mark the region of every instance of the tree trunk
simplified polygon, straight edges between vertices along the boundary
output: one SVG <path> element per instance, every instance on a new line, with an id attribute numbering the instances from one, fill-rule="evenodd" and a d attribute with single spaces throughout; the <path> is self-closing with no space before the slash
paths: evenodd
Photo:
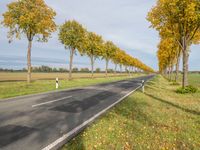
<path id="1" fill-rule="evenodd" d="M 32 42 L 33 41 L 29 40 L 28 45 L 27 59 L 27 72 L 28 70 L 27 78 L 27 82 L 30 83 L 31 81 L 31 54 Z"/>
<path id="2" fill-rule="evenodd" d="M 169 67 L 169 81 L 171 81 L 171 64 Z"/>
<path id="3" fill-rule="evenodd" d="M 130 70 L 132 76 L 133 71 L 133 67 L 131 66 L 130 65 Z"/>
<path id="4" fill-rule="evenodd" d="M 170 69 L 170 81 L 172 81 L 173 69 L 173 64 L 171 64 Z"/>
<path id="5" fill-rule="evenodd" d="M 125 66 L 125 70 L 126 74 L 128 73 L 127 66 Z"/>
<path id="6" fill-rule="evenodd" d="M 164 71 L 164 76 L 167 77 L 167 72 L 168 74 L 167 67 Z"/>
<path id="7" fill-rule="evenodd" d="M 176 83 L 178 80 L 179 69 L 180 61 L 180 56 L 177 57 L 176 68 L 175 81 Z"/>
<path id="8" fill-rule="evenodd" d="M 169 79 L 171 82 L 172 70 L 172 65 L 170 65 L 169 69 L 170 71 L 169 75 Z"/>
<path id="9" fill-rule="evenodd" d="M 131 76 L 131 71 L 130 73 L 131 68 L 130 65 L 128 70 L 129 74 L 130 78 Z"/>
<path id="10" fill-rule="evenodd" d="M 115 64 L 115 76 L 117 73 L 117 64 Z"/>
<path id="11" fill-rule="evenodd" d="M 73 60 L 74 50 L 76 49 L 72 48 L 70 51 L 70 58 L 69 71 L 69 75 L 68 80 L 72 80 L 72 68 Z"/>
<path id="12" fill-rule="evenodd" d="M 135 71 L 137 74 L 138 72 L 137 67 L 136 66 Z"/>
<path id="13" fill-rule="evenodd" d="M 120 73 L 122 73 L 122 65 L 120 63 Z"/>
<path id="14" fill-rule="evenodd" d="M 182 86 L 184 89 L 187 85 L 188 87 L 188 61 L 189 55 L 187 47 L 187 44 L 185 38 L 183 38 L 183 45 L 182 43 L 183 47 L 183 75 L 182 82 Z"/>
<path id="15" fill-rule="evenodd" d="M 106 71 L 106 78 L 108 74 L 108 65 L 109 61 L 110 60 L 106 59 L 106 68 L 105 73 Z"/>
<path id="16" fill-rule="evenodd" d="M 91 62 L 91 77 L 94 78 L 94 56 L 92 56 L 94 55 L 90 56 Z"/>
<path id="17" fill-rule="evenodd" d="M 170 77 L 170 67 L 168 67 L 168 77 L 167 77 L 169 81 Z"/>

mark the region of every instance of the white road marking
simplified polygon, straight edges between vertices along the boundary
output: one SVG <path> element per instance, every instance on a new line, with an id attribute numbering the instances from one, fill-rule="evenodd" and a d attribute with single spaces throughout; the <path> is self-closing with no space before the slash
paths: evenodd
<path id="1" fill-rule="evenodd" d="M 72 97 L 73 96 L 67 96 L 69 97 L 64 97 L 59 99 L 46 102 L 37 104 L 36 105 L 32 105 L 32 107 L 36 107 L 47 104 L 55 102 L 64 100 Z"/>
<path id="2" fill-rule="evenodd" d="M 66 134 L 63 135 L 63 136 L 59 138 L 55 141 L 44 148 L 41 150 L 50 150 L 52 149 L 60 143 L 62 142 L 72 135 L 77 132 L 86 125 L 91 122 L 98 117 L 114 106 L 120 102 L 125 98 L 127 97 L 140 88 L 142 87 L 140 86 L 138 86 L 138 87 L 124 96 L 114 103 L 98 113 L 78 126 L 76 127 Z"/>
<path id="3" fill-rule="evenodd" d="M 131 83 L 128 81 L 123 81 L 125 82 L 120 82 L 123 83 Z"/>
<path id="4" fill-rule="evenodd" d="M 102 90 L 110 90 L 110 88 L 106 88 L 96 87 L 87 87 L 83 89 L 89 89 Z"/>

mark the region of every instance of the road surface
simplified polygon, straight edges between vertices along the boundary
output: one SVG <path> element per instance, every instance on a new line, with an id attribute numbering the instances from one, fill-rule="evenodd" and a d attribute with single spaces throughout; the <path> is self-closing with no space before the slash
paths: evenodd
<path id="1" fill-rule="evenodd" d="M 153 75 L 142 77 L 126 80 L 92 86 L 70 90 L 47 93 L 27 96 L 15 98 L 7 100 L 0 100 L 0 150 L 40 150 L 57 149 L 83 129 L 90 123 L 106 111 L 115 105 L 136 90 L 141 87 L 141 80 L 147 81 L 153 77 Z"/>

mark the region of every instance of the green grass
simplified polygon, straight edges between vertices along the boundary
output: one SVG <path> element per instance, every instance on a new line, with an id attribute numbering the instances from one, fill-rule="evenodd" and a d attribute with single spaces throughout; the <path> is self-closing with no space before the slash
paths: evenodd
<path id="1" fill-rule="evenodd" d="M 35 80 L 37 81 L 33 81 L 30 85 L 29 83 L 28 85 L 26 81 L 6 82 L 0 82 L 0 98 L 7 98 L 24 95 L 31 94 L 39 93 L 44 92 L 51 91 L 55 90 L 55 80 Z M 119 80 L 126 79 L 129 77 L 127 76 L 122 76 L 120 77 L 114 77 L 104 78 L 86 79 L 75 79 L 71 81 L 65 80 L 60 80 L 59 82 L 60 86 L 59 89 L 64 89 L 92 85 L 100 83 L 110 82 Z M 137 77 L 145 74 L 135 74 L 131 77 Z"/>
<path id="2" fill-rule="evenodd" d="M 129 149 L 144 150 L 148 149 L 153 150 L 171 150 L 175 149 L 182 150 L 198 150 L 200 147 L 200 92 L 193 94 L 182 95 L 174 92 L 179 86 L 172 85 L 165 79 L 161 76 L 157 76 L 147 84 L 144 94 L 139 91 L 130 96 L 106 114 L 100 118 L 83 132 L 73 139 L 61 149 L 64 150 L 70 150 L 85 149 L 90 150 L 97 149 L 95 150 L 114 149 L 118 150 L 125 149 Z M 200 80 L 199 76 L 191 75 L 190 79 L 193 83 L 198 85 Z"/>
<path id="3" fill-rule="evenodd" d="M 195 74 L 194 72 L 193 74 L 189 74 L 189 84 L 193 85 L 200 88 L 200 74 L 195 73 L 197 74 Z"/>
<path id="4" fill-rule="evenodd" d="M 195 87 L 199 87 L 200 89 L 200 74 L 198 73 L 189 73 L 188 80 L 189 84 L 195 86 Z M 178 81 L 181 86 L 182 78 L 182 74 L 179 74 L 179 80 Z M 176 78 L 175 77 L 175 74 L 174 73 L 172 79 Z"/>

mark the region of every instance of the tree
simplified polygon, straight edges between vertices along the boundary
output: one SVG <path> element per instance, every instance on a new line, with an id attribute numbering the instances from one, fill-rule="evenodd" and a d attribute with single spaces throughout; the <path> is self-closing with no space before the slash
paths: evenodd
<path id="1" fill-rule="evenodd" d="M 158 46 L 159 52 L 158 50 L 158 54 L 157 57 L 158 55 L 159 65 L 160 70 L 162 73 L 162 71 L 167 69 L 168 70 L 168 74 L 169 80 L 171 80 L 173 69 L 174 64 L 177 63 L 177 57 L 179 57 L 177 53 L 179 53 L 179 51 L 177 49 L 179 48 L 174 39 L 175 38 L 162 38 Z"/>
<path id="2" fill-rule="evenodd" d="M 121 50 L 118 48 L 117 48 L 115 53 L 113 57 L 112 56 L 112 61 L 115 65 L 115 71 L 114 71 L 116 75 L 117 71 L 117 65 L 120 64 L 120 55 L 121 57 L 120 53 L 121 55 Z"/>
<path id="3" fill-rule="evenodd" d="M 199 16 L 200 8 L 200 1 L 196 0 L 158 0 L 156 5 L 149 13 L 147 18 L 151 23 L 153 28 L 154 28 L 159 31 L 160 34 L 167 31 L 171 34 L 171 37 L 175 38 L 175 39 L 177 43 L 181 48 L 182 53 L 183 57 L 183 76 L 182 87 L 185 88 L 188 84 L 188 69 L 189 49 L 192 43 L 193 44 L 194 44 L 200 40 L 199 36 L 200 28 L 200 14 Z"/>
<path id="4" fill-rule="evenodd" d="M 59 35 L 59 39 L 61 43 L 65 46 L 65 49 L 69 49 L 70 53 L 70 57 L 69 72 L 69 80 L 73 79 L 72 78 L 72 71 L 73 57 L 77 49 L 81 54 L 83 52 L 85 41 L 86 33 L 86 29 L 83 28 L 81 24 L 80 24 L 74 20 L 71 21 L 68 21 L 63 24 L 60 28 Z"/>
<path id="5" fill-rule="evenodd" d="M 80 72 L 89 73 L 89 69 L 87 68 L 82 68 L 81 67 Z"/>
<path id="6" fill-rule="evenodd" d="M 117 55 L 119 64 L 120 64 L 120 71 L 122 74 L 122 66 L 124 62 L 125 55 L 126 55 L 125 51 L 121 50 L 122 51 L 119 51 Z"/>
<path id="7" fill-rule="evenodd" d="M 117 47 L 112 43 L 114 42 L 108 41 L 104 44 L 102 51 L 103 50 L 102 54 L 102 58 L 106 60 L 106 66 L 105 73 L 106 71 L 106 76 L 107 78 L 108 69 L 108 65 L 109 61 L 113 58 L 117 49 Z"/>
<path id="8" fill-rule="evenodd" d="M 96 68 L 96 71 L 94 72 L 99 73 L 101 72 L 101 69 L 100 68 Z"/>
<path id="9" fill-rule="evenodd" d="M 47 42 L 47 40 L 50 36 L 52 32 L 56 31 L 56 25 L 54 21 L 54 18 L 56 14 L 51 8 L 47 6 L 43 0 L 18 0 L 7 5 L 8 9 L 3 15 L 4 19 L 2 23 L 5 27 L 9 28 L 8 37 L 10 42 L 12 41 L 15 36 L 18 39 L 20 39 L 21 34 L 24 34 L 28 40 L 27 64 L 28 75 L 27 76 L 27 82 L 30 83 L 31 81 L 31 54 L 32 42 L 35 36 L 36 38 L 37 36 L 38 41 Z"/>
<path id="10" fill-rule="evenodd" d="M 72 71 L 77 73 L 79 71 L 78 68 L 76 68 L 76 67 L 72 69 Z"/>
<path id="11" fill-rule="evenodd" d="M 85 43 L 84 53 L 86 53 L 86 55 L 90 57 L 91 64 L 91 68 L 92 78 L 95 76 L 93 76 L 94 72 L 94 63 L 97 57 L 101 55 L 102 45 L 103 45 L 103 41 L 102 37 L 92 32 L 88 32 L 87 35 L 87 41 Z"/>
<path id="12" fill-rule="evenodd" d="M 112 69 L 108 69 L 108 73 L 113 73 L 115 71 Z"/>

